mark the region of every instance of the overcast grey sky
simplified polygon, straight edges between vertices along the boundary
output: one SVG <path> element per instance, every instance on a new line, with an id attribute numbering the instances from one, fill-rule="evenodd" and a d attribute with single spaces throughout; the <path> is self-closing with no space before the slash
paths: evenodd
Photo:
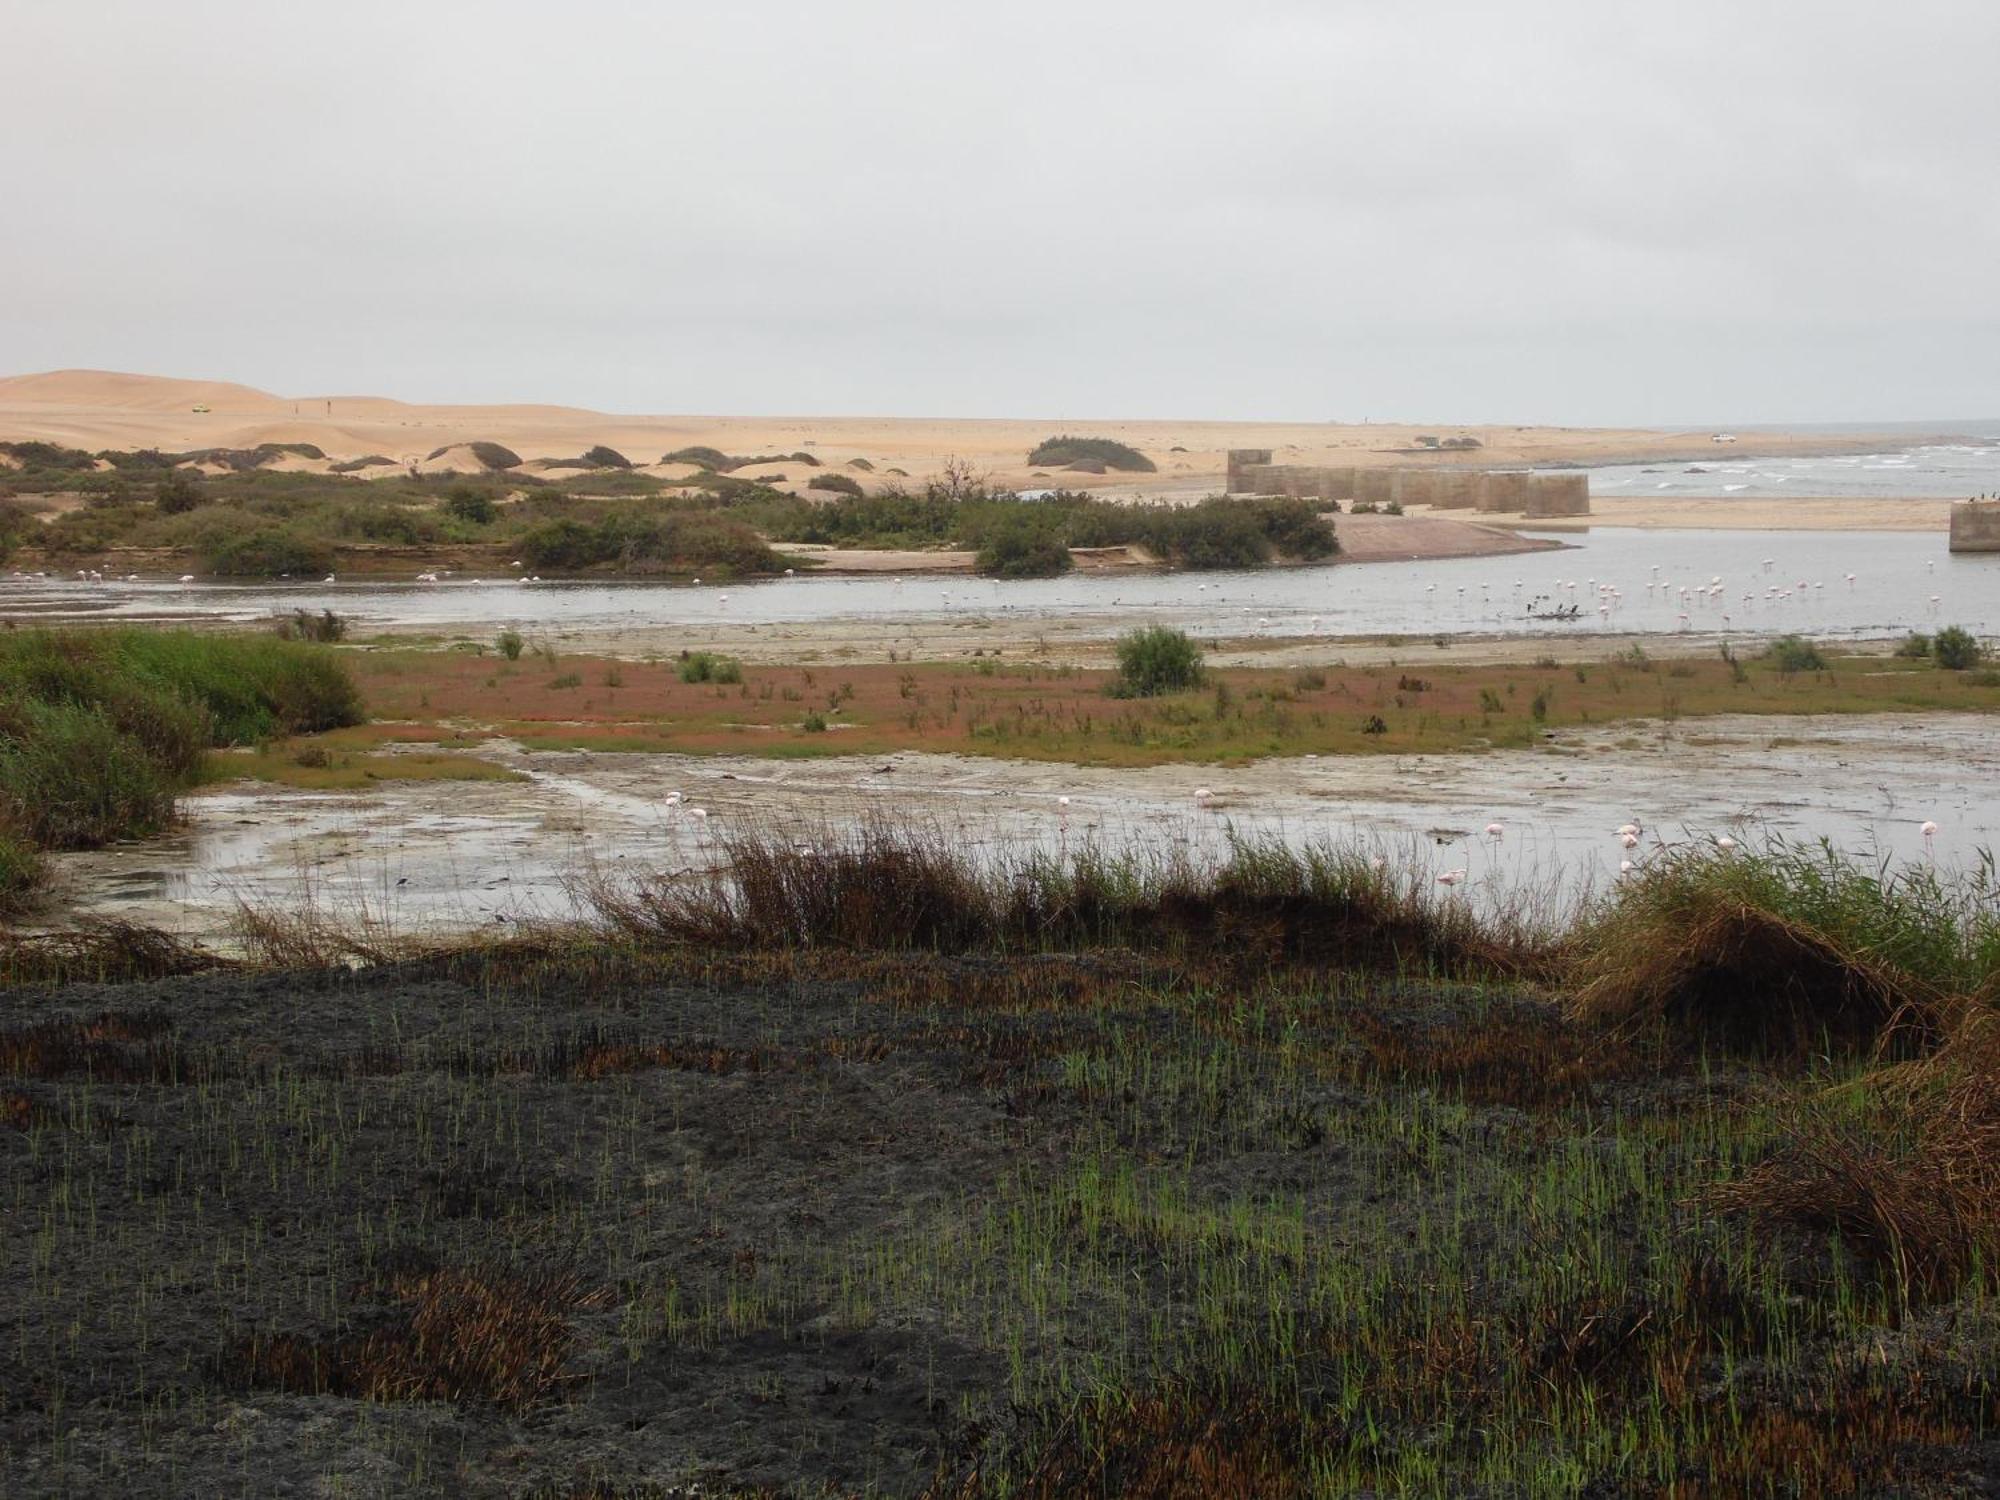
<path id="1" fill-rule="evenodd" d="M 1289 3 L 654 0 L 0 0 L 9 81 L 0 94 L 0 374 L 78 365 L 241 380 L 287 394 L 368 393 L 422 400 L 551 400 L 619 410 L 1683 423 L 2000 416 L 2000 13 L 1993 0 L 1437 0 Z"/>

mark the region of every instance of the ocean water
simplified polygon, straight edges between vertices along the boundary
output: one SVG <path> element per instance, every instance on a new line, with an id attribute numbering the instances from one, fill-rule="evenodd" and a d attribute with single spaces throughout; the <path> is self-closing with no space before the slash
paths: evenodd
<path id="1" fill-rule="evenodd" d="M 1747 499 L 1799 496 L 1884 499 L 1898 498 L 1957 499 L 2000 493 L 2000 423 L 1964 423 L 1962 440 L 1913 446 L 1903 450 L 1833 457 L 1756 458 L 1757 433 L 1742 430 L 1735 445 L 1714 445 L 1713 454 L 1690 460 L 1606 466 L 1589 469 L 1593 493 L 1617 497 L 1738 496 Z"/>

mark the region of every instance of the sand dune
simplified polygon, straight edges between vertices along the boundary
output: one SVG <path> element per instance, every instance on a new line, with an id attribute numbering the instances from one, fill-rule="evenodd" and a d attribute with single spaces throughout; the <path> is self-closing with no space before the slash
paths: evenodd
<path id="1" fill-rule="evenodd" d="M 1027 485 L 1035 475 L 1025 458 L 1037 441 L 1064 431 L 1119 439 L 1150 455 L 1161 471 L 1153 476 L 1063 474 L 1046 482 L 1141 493 L 1197 494 L 1220 487 L 1229 447 L 1270 448 L 1281 463 L 1406 464 L 1417 434 L 1476 436 L 1481 448 L 1424 460 L 1484 466 L 1544 462 L 1585 463 L 1682 457 L 1705 450 L 1706 436 L 1639 429 L 1183 421 L 1115 421 L 1078 417 L 1019 419 L 665 416 L 607 414 L 547 404 L 423 405 L 365 396 L 287 398 L 230 383 L 72 370 L 0 379 L 0 439 L 44 439 L 87 449 L 250 447 L 263 442 L 313 442 L 337 462 L 376 453 L 419 465 L 434 451 L 481 439 L 502 443 L 525 459 L 569 458 L 605 443 L 644 467 L 683 445 L 705 444 L 732 454 L 814 452 L 830 470 L 865 456 L 880 480 L 897 467 L 918 478 L 936 474 L 954 457 L 1004 484 Z M 1842 438 L 1758 434 L 1755 450 L 1773 455 L 1857 451 L 1911 441 L 1909 435 Z"/>
<path id="2" fill-rule="evenodd" d="M 233 382 L 191 380 L 92 370 L 67 370 L 0 378 L 0 410 L 35 405 L 168 413 L 206 404 L 218 411 L 259 411 L 281 409 L 282 398 Z"/>

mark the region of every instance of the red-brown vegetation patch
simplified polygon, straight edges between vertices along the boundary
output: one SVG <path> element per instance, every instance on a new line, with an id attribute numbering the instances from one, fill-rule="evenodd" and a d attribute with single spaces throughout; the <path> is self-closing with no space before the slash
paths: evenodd
<path id="1" fill-rule="evenodd" d="M 601 1300 L 601 1294 L 586 1292 L 580 1277 L 570 1272 L 521 1273 L 474 1268 L 437 1268 L 390 1274 L 363 1292 L 401 1304 L 391 1322 L 372 1331 L 319 1340 L 284 1334 L 247 1339 L 225 1358 L 225 1369 L 242 1384 L 307 1394 L 344 1396 L 373 1401 L 438 1401 L 484 1403 L 519 1410 L 556 1394 L 575 1379 L 568 1367 L 578 1339 L 570 1321 L 578 1311 Z"/>
<path id="2" fill-rule="evenodd" d="M 49 1080 L 81 1072 L 103 1082 L 167 1081 L 179 1076 L 176 1055 L 169 1042 L 162 1040 L 170 1025 L 163 1016 L 108 1011 L 88 1020 L 37 1022 L 0 1031 L 0 1074 Z"/>
<path id="3" fill-rule="evenodd" d="M 1569 1023 L 1552 1010 L 1521 1004 L 1442 1021 L 1418 1021 L 1363 1008 L 1348 1011 L 1344 1022 L 1366 1050 L 1366 1072 L 1401 1081 L 1437 1085 L 1461 1094 L 1468 1102 L 1538 1109 L 1596 1102 L 1605 1083 L 1636 1076 L 1641 1064 L 1629 1046 L 1609 1035 Z"/>
<path id="4" fill-rule="evenodd" d="M 1617 660 L 1576 668 L 1547 665 L 1426 666 L 1421 682 L 1397 666 L 1212 669 L 1203 690 L 1142 701 L 1108 698 L 1112 673 L 987 655 L 946 662 L 744 666 L 742 683 L 681 682 L 677 661 L 632 662 L 585 655 L 513 661 L 453 651 L 355 653 L 352 665 L 372 716 L 403 725 L 443 725 L 467 735 L 489 726 L 535 747 L 826 755 L 928 749 L 1118 766 L 1190 760 L 1229 762 L 1282 753 L 1402 753 L 1533 743 L 1547 727 L 1732 712 L 1815 713 L 1915 708 L 2000 708 L 2000 689 L 1967 684 L 1920 663 L 1868 661 L 1866 670 L 1786 675 L 1764 665 L 1697 658 L 1665 664 Z M 817 714 L 832 733 L 805 732 L 806 716 Z"/>

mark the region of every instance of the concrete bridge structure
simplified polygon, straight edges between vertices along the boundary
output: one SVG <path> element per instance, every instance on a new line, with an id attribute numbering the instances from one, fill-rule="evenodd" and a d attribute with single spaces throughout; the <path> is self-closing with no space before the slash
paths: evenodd
<path id="1" fill-rule="evenodd" d="M 1230 493 L 1285 496 L 1381 505 L 1421 506 L 1437 510 L 1461 509 L 1494 514 L 1519 514 L 1527 518 L 1588 516 L 1591 512 L 1588 475 L 1578 471 L 1485 470 L 1460 466 L 1388 467 L 1273 464 L 1271 449 L 1236 449 L 1227 453 L 1227 488 Z"/>

